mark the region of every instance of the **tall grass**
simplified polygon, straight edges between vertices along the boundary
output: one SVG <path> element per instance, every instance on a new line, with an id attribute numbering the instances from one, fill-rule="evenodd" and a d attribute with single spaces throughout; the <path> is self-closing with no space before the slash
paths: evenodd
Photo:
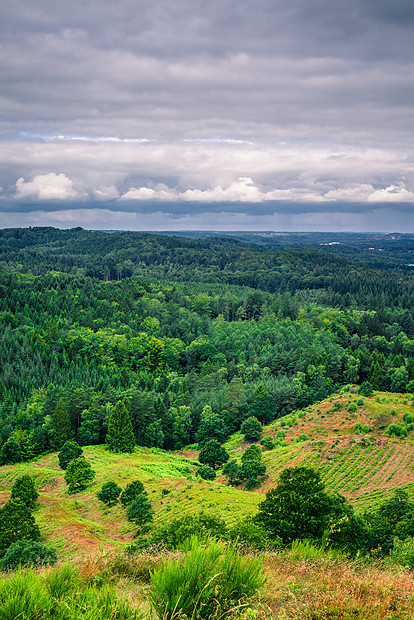
<path id="1" fill-rule="evenodd" d="M 19 570 L 4 577 L 0 583 L 0 620 L 140 620 L 143 616 L 132 608 L 128 602 L 120 598 L 112 586 L 106 585 L 99 587 L 90 585 L 81 579 L 77 571 L 68 565 L 56 569 L 46 576 L 36 573 L 34 569 Z"/>
<path id="2" fill-rule="evenodd" d="M 190 537 L 182 561 L 168 560 L 161 568 L 152 572 L 151 579 L 153 588 L 150 597 L 153 606 L 159 617 L 167 620 L 180 616 L 191 618 L 218 618 L 230 612 L 235 607 L 239 608 L 247 604 L 263 584 L 262 561 L 256 558 L 241 556 L 235 544 L 226 545 L 214 539 L 210 540 L 205 546 L 195 537 Z"/>

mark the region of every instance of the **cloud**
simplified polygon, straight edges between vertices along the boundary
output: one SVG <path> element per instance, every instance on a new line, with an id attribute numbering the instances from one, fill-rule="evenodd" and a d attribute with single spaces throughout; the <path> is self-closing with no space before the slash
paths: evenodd
<path id="1" fill-rule="evenodd" d="M 16 182 L 16 199 L 49 200 L 66 200 L 78 197 L 78 193 L 73 189 L 73 181 L 63 174 L 57 174 L 53 172 L 43 175 L 38 175 L 30 182 L 21 177 Z"/>

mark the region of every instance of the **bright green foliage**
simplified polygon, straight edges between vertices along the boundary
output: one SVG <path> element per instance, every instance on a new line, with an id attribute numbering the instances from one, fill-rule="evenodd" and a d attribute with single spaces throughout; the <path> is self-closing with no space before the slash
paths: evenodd
<path id="1" fill-rule="evenodd" d="M 82 448 L 74 441 L 66 441 L 62 447 L 58 455 L 59 466 L 65 471 L 70 461 L 77 458 L 83 454 Z"/>
<path id="2" fill-rule="evenodd" d="M 254 520 L 252 517 L 247 517 L 237 522 L 229 531 L 228 534 L 231 539 L 250 548 L 261 550 L 278 547 L 282 547 L 283 544 L 281 539 L 270 539 L 266 530 L 263 525 Z"/>
<path id="3" fill-rule="evenodd" d="M 31 512 L 24 503 L 16 499 L 10 499 L 0 510 L 0 556 L 2 556 L 11 544 L 20 540 L 34 540 L 36 541 L 40 539 L 40 531 Z"/>
<path id="4" fill-rule="evenodd" d="M 37 500 L 39 495 L 36 489 L 34 477 L 28 475 L 24 475 L 17 478 L 13 485 L 11 492 L 11 499 L 15 499 L 19 500 L 25 504 L 28 509 L 33 509 Z"/>
<path id="5" fill-rule="evenodd" d="M 116 504 L 120 495 L 122 490 L 116 483 L 112 481 L 108 481 L 102 485 L 101 491 L 97 494 L 98 499 L 109 506 Z"/>
<path id="6" fill-rule="evenodd" d="M 44 565 L 54 565 L 57 561 L 57 554 L 55 549 L 47 547 L 40 543 L 33 540 L 21 540 L 10 545 L 0 562 L 0 570 L 15 570 L 21 565 L 33 565 L 37 566 Z"/>
<path id="7" fill-rule="evenodd" d="M 106 437 L 106 442 L 109 448 L 112 452 L 131 453 L 134 451 L 135 442 L 131 418 L 130 414 L 125 405 L 122 401 L 118 401 L 113 409 L 108 426 L 108 433 Z"/>
<path id="8" fill-rule="evenodd" d="M 52 430 L 53 428 L 52 447 L 56 450 L 60 450 L 65 443 L 73 438 L 73 434 L 67 409 L 62 399 L 59 399 L 53 412 L 52 419 Z"/>
<path id="9" fill-rule="evenodd" d="M 271 450 L 275 447 L 275 443 L 271 436 L 267 436 L 260 440 L 260 444 L 265 448 L 269 450 Z"/>
<path id="10" fill-rule="evenodd" d="M 201 511 L 198 515 L 186 515 L 179 518 L 173 519 L 166 525 L 157 527 L 151 534 L 150 540 L 154 543 L 162 543 L 162 545 L 170 549 L 175 549 L 181 547 L 185 541 L 192 536 L 196 536 L 200 539 L 209 539 L 213 537 L 227 539 L 227 530 L 225 521 L 221 518 Z"/>
<path id="11" fill-rule="evenodd" d="M 199 476 L 205 480 L 214 480 L 216 477 L 216 472 L 210 467 L 206 465 L 202 465 L 198 468 L 198 472 Z"/>
<path id="12" fill-rule="evenodd" d="M 261 484 L 265 478 L 266 472 L 266 467 L 261 461 L 255 460 L 245 461 L 241 466 L 238 471 L 238 477 L 241 483 L 243 483 L 248 490 L 252 489 Z"/>
<path id="13" fill-rule="evenodd" d="M 414 538 L 411 536 L 401 540 L 396 537 L 393 541 L 393 547 L 390 552 L 390 557 L 392 561 L 396 564 L 409 568 L 411 571 L 414 567 Z"/>
<path id="14" fill-rule="evenodd" d="M 229 431 L 221 415 L 214 413 L 209 405 L 206 405 L 203 409 L 201 416 L 200 423 L 196 436 L 196 438 L 200 446 L 208 440 L 215 439 L 221 443 L 227 439 L 229 435 Z"/>
<path id="15" fill-rule="evenodd" d="M 286 468 L 281 474 L 278 485 L 266 493 L 266 499 L 259 504 L 259 511 L 257 515 L 257 520 L 264 525 L 273 537 L 279 536 L 287 544 L 297 538 L 321 539 L 324 530 L 327 526 L 331 513 L 338 510 L 336 498 L 327 494 L 319 474 L 311 468 L 303 467 Z"/>
<path id="16" fill-rule="evenodd" d="M 209 466 L 214 469 L 218 468 L 229 460 L 229 455 L 227 451 L 220 444 L 217 440 L 210 440 L 204 444 L 199 454 L 199 460 L 200 462 Z"/>
<path id="17" fill-rule="evenodd" d="M 271 422 L 275 416 L 275 412 L 276 408 L 274 400 L 272 396 L 268 393 L 262 383 L 257 388 L 255 392 L 255 396 L 251 406 L 250 411 L 251 416 L 259 420 L 264 424 L 267 424 Z"/>
<path id="18" fill-rule="evenodd" d="M 45 575 L 32 568 L 17 571 L 3 577 L 0 581 L 0 620 L 135 620 L 142 620 L 142 613 L 137 611 L 125 600 L 121 598 L 114 587 L 108 585 L 98 586 L 93 584 L 93 580 L 82 580 L 74 568 L 67 566 L 58 566 Z"/>
<path id="19" fill-rule="evenodd" d="M 261 560 L 244 557 L 238 552 L 235 544 L 225 546 L 221 543 L 213 540 L 206 547 L 202 546 L 197 538 L 193 537 L 189 540 L 187 551 L 183 560 L 174 561 L 170 560 L 150 576 L 153 588 L 150 598 L 158 617 L 168 620 L 181 615 L 191 618 L 203 618 L 218 617 L 228 613 L 233 607 L 245 605 L 255 596 L 259 588 L 264 583 Z"/>
<path id="20" fill-rule="evenodd" d="M 241 457 L 241 459 L 242 463 L 246 463 L 249 461 L 261 461 L 262 456 L 262 452 L 260 447 L 256 445 L 251 445 L 244 451 Z"/>
<path id="21" fill-rule="evenodd" d="M 141 481 L 135 480 L 128 484 L 121 494 L 120 498 L 121 504 L 125 507 L 127 506 L 143 493 L 145 492 L 145 488 Z"/>
<path id="22" fill-rule="evenodd" d="M 65 475 L 65 480 L 68 485 L 68 493 L 73 494 L 85 489 L 88 483 L 94 479 L 95 473 L 92 469 L 90 464 L 86 460 L 84 456 L 81 456 L 70 461 L 67 467 Z"/>
<path id="23" fill-rule="evenodd" d="M 23 461 L 23 454 L 19 446 L 14 437 L 10 437 L 2 447 L 0 451 L 0 465 L 8 464 L 12 464 Z"/>

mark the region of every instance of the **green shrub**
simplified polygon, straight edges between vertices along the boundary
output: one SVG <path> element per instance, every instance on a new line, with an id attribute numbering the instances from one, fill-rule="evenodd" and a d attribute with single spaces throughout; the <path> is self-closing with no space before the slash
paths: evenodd
<path id="1" fill-rule="evenodd" d="M 360 434 L 362 431 L 362 424 L 359 422 L 357 422 L 354 426 L 354 433 L 356 434 Z"/>
<path id="2" fill-rule="evenodd" d="M 361 385 L 358 391 L 359 394 L 366 397 L 371 397 L 373 394 L 373 388 L 370 382 L 366 381 L 361 384 Z"/>
<path id="3" fill-rule="evenodd" d="M 200 539 L 205 539 L 213 537 L 227 539 L 227 529 L 225 521 L 221 518 L 201 511 L 198 515 L 186 515 L 182 517 L 173 519 L 166 525 L 157 527 L 151 534 L 150 538 L 150 542 L 154 544 L 161 544 L 170 549 L 175 549 L 181 546 L 186 540 L 192 536 L 196 536 Z"/>
<path id="4" fill-rule="evenodd" d="M 198 469 L 198 474 L 205 480 L 214 480 L 216 477 L 216 472 L 210 467 L 206 465 L 201 465 Z"/>
<path id="5" fill-rule="evenodd" d="M 358 399 L 356 403 L 358 407 L 362 407 L 364 405 L 364 401 L 361 397 L 361 399 Z"/>
<path id="6" fill-rule="evenodd" d="M 0 570 L 16 569 L 20 565 L 54 565 L 57 561 L 57 554 L 55 549 L 47 547 L 44 545 L 38 542 L 30 540 L 22 540 L 14 543 L 9 547 L 0 562 Z"/>
<path id="7" fill-rule="evenodd" d="M 403 416 L 403 420 L 407 425 L 410 424 L 414 423 L 414 415 L 408 412 L 405 412 Z"/>
<path id="8" fill-rule="evenodd" d="M 226 614 L 234 607 L 247 604 L 255 595 L 264 582 L 261 560 L 242 556 L 233 542 L 227 546 L 220 542 L 213 540 L 203 547 L 195 536 L 188 541 L 188 545 L 183 561 L 170 560 L 152 573 L 151 578 L 153 589 L 150 595 L 151 602 L 159 617 L 168 620 L 181 615 L 191 618 L 206 618 Z"/>
<path id="9" fill-rule="evenodd" d="M 413 569 L 414 567 L 414 537 L 407 537 L 404 541 L 394 537 L 393 547 L 390 553 L 390 558 L 393 563 Z"/>
<path id="10" fill-rule="evenodd" d="M 98 499 L 109 506 L 116 504 L 120 495 L 122 490 L 116 483 L 112 481 L 108 481 L 102 485 L 101 489 L 97 495 Z"/>
<path id="11" fill-rule="evenodd" d="M 348 408 L 348 412 L 351 413 L 355 413 L 357 411 L 357 407 L 356 403 L 352 402 L 349 406 Z"/>
<path id="12" fill-rule="evenodd" d="M 125 507 L 135 500 L 138 496 L 145 492 L 145 488 L 141 481 L 137 480 L 134 480 L 126 486 L 126 487 L 122 492 L 120 496 L 120 500 L 121 504 Z"/>
<path id="13" fill-rule="evenodd" d="M 403 438 L 407 436 L 407 429 L 406 427 L 403 423 L 399 422 L 397 423 L 393 423 L 389 425 L 385 432 L 386 435 L 391 437 L 394 436 L 398 437 Z"/>
<path id="14" fill-rule="evenodd" d="M 62 447 L 58 455 L 59 466 L 64 470 L 66 470 L 68 465 L 70 461 L 79 457 L 83 454 L 82 448 L 74 441 L 67 441 Z"/>
<path id="15" fill-rule="evenodd" d="M 262 424 L 258 421 L 256 417 L 251 416 L 245 420 L 241 425 L 240 431 L 245 437 L 246 441 L 258 441 L 260 438 L 263 429 Z"/>
<path id="16" fill-rule="evenodd" d="M 302 442 L 306 441 L 308 437 L 307 436 L 305 433 L 301 433 L 296 439 L 296 442 Z"/>
<path id="17" fill-rule="evenodd" d="M 94 479 L 95 473 L 92 469 L 90 463 L 86 460 L 84 456 L 80 456 L 70 461 L 67 466 L 65 476 L 65 480 L 68 485 L 68 493 L 73 494 L 85 489 L 88 483 Z"/>
<path id="18" fill-rule="evenodd" d="M 34 477 L 26 474 L 17 478 L 13 485 L 11 492 L 11 499 L 15 499 L 19 500 L 26 505 L 28 509 L 33 509 L 37 500 L 39 495 L 36 489 L 35 484 Z"/>
<path id="19" fill-rule="evenodd" d="M 265 448 L 271 450 L 275 447 L 275 443 L 271 436 L 267 436 L 262 439 L 261 438 L 260 444 Z"/>

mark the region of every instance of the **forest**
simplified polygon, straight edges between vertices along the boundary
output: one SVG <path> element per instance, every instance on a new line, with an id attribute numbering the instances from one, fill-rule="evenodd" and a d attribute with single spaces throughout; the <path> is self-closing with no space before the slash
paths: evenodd
<path id="1" fill-rule="evenodd" d="M 412 301 L 414 278 L 410 269 L 395 259 L 395 254 L 412 252 L 411 239 L 383 240 L 382 267 L 363 260 L 367 250 L 350 235 L 346 245 L 321 245 L 321 238 L 301 244 L 285 235 L 283 246 L 272 243 L 260 244 L 233 237 L 189 238 L 140 233 L 105 233 L 74 229 L 32 228 L 0 230 L 0 449 L 11 439 L 17 442 L 23 460 L 61 447 L 68 438 L 86 446 L 104 443 L 113 406 L 122 400 L 131 415 L 136 445 L 175 450 L 207 438 L 225 439 L 252 415 L 264 425 L 289 412 L 324 399 L 344 385 L 369 383 L 374 390 L 414 392 L 414 322 Z M 209 423 L 202 416 L 207 405 L 212 417 Z M 331 251 L 343 246 L 346 256 Z"/>

